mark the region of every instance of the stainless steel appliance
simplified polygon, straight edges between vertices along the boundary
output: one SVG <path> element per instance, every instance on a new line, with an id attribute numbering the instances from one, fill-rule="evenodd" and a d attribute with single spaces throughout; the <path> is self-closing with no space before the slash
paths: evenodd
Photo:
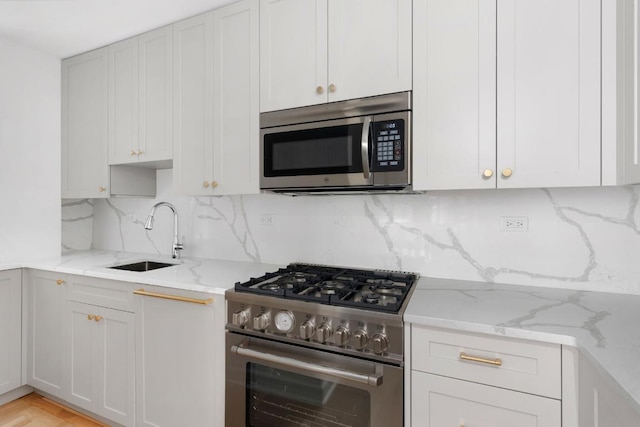
<path id="1" fill-rule="evenodd" d="M 227 306 L 226 363 L 226 426 L 277 427 L 303 426 L 324 427 L 390 427 L 403 425 L 403 330 L 402 315 L 419 275 L 411 273 L 352 269 L 304 264 L 291 264 L 285 268 L 244 283 L 239 283 L 226 293 Z"/>
<path id="2" fill-rule="evenodd" d="M 260 114 L 261 139 L 260 150 L 260 189 L 284 192 L 333 192 L 342 190 L 371 191 L 408 190 L 411 183 L 411 92 L 404 92 L 367 98 L 265 113 Z"/>

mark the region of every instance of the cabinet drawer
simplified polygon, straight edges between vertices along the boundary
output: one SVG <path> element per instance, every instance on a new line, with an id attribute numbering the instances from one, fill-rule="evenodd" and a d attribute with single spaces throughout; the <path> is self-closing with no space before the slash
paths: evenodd
<path id="1" fill-rule="evenodd" d="M 503 427 L 561 427 L 561 401 L 497 388 L 420 372 L 412 371 L 411 400 L 411 418 L 413 427 L 480 426 Z"/>
<path id="2" fill-rule="evenodd" d="M 454 332 L 412 325 L 411 352 L 413 370 L 436 374 L 559 399 L 561 398 L 561 349 L 559 345 L 502 338 L 470 333 Z"/>
<path id="3" fill-rule="evenodd" d="M 133 293 L 134 287 L 132 283 L 78 276 L 69 276 L 68 280 L 69 288 L 68 300 L 86 303 L 109 308 L 130 312 L 134 312 L 134 297 Z"/>

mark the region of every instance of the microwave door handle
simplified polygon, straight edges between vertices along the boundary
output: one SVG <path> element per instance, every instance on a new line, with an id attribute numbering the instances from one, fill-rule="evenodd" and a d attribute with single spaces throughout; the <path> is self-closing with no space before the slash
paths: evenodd
<path id="1" fill-rule="evenodd" d="M 372 120 L 371 116 L 367 116 L 364 120 L 363 124 L 361 144 L 361 154 L 362 158 L 363 174 L 365 179 L 370 179 L 369 151 L 369 139 L 370 127 Z"/>
<path id="2" fill-rule="evenodd" d="M 383 373 L 363 374 L 319 365 L 290 358 L 262 352 L 234 344 L 231 348 L 231 352 L 241 356 L 252 358 L 258 360 L 275 363 L 294 368 L 305 370 L 309 372 L 329 375 L 341 379 L 376 387 L 380 386 L 383 382 Z"/>

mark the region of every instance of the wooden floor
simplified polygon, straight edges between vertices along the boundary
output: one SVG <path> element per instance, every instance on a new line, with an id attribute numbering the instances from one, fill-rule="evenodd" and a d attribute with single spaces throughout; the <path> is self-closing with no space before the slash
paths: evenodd
<path id="1" fill-rule="evenodd" d="M 105 424 L 100 423 L 35 393 L 32 393 L 28 395 L 4 405 L 0 407 L 0 427 L 21 427 L 25 426 L 32 427 L 104 427 Z"/>

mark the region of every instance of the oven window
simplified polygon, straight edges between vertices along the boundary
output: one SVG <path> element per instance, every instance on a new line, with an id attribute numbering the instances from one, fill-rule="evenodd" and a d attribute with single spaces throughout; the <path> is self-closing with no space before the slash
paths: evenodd
<path id="1" fill-rule="evenodd" d="M 360 150 L 362 124 L 347 125 L 267 134 L 264 137 L 264 172 L 266 177 L 326 174 L 349 173 L 362 173 L 362 160 Z"/>
<path id="2" fill-rule="evenodd" d="M 342 426 L 347 427 L 365 427 L 370 425 L 370 395 L 362 390 L 331 382 L 257 364 L 249 363 L 247 367 L 247 426 L 256 427 L 288 427 L 293 426 L 326 427 Z"/>

